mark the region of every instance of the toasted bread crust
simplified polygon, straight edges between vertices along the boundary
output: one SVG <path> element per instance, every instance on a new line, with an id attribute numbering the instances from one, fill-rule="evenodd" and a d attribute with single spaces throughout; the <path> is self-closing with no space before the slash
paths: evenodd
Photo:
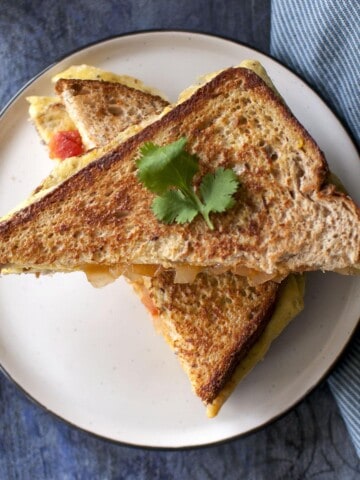
<path id="1" fill-rule="evenodd" d="M 324 184 L 328 169 L 324 158 L 317 145 L 290 112 L 257 75 L 246 69 L 234 68 L 221 73 L 186 101 L 103 157 L 87 166 L 40 200 L 17 213 L 10 220 L 0 224 L 0 263 L 38 266 L 49 265 L 56 270 L 62 265 L 71 269 L 90 263 L 114 264 L 123 263 L 159 263 L 168 268 L 178 263 L 210 266 L 220 264 L 231 267 L 238 264 L 269 273 L 283 273 L 316 269 L 335 270 L 360 263 L 360 211 L 349 197 Z M 227 213 L 213 216 L 214 232 L 209 231 L 201 218 L 197 217 L 191 224 L 166 226 L 157 221 L 150 211 L 153 195 L 141 186 L 137 179 L 135 162 L 140 146 L 148 140 L 163 145 L 184 135 L 188 138 L 188 150 L 199 155 L 200 176 L 220 166 L 232 168 L 239 173 L 241 186 L 237 194 L 236 206 Z"/>
<path id="2" fill-rule="evenodd" d="M 173 273 L 163 272 L 158 276 L 146 282 L 146 290 L 158 312 L 158 319 L 156 323 L 164 337 L 176 354 L 189 377 L 195 392 L 205 404 L 211 403 L 219 394 L 234 372 L 238 364 L 260 336 L 270 319 L 276 302 L 279 284 L 273 282 L 251 287 L 245 278 L 228 273 L 214 277 L 201 273 L 192 284 L 177 284 L 173 282 Z"/>
<path id="3" fill-rule="evenodd" d="M 105 145 L 117 136 L 119 132 L 131 125 L 135 125 L 149 116 L 159 114 L 169 103 L 160 97 L 118 83 L 95 80 L 59 79 L 55 86 L 56 92 L 60 95 L 68 113 L 79 130 L 84 142 L 88 148 Z"/>

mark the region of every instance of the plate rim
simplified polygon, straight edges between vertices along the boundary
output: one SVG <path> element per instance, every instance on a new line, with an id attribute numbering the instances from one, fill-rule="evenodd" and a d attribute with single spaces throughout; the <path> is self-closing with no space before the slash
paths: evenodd
<path id="1" fill-rule="evenodd" d="M 77 429 L 97 439 L 111 444 L 152 451 L 179 451 L 199 449 L 222 445 L 257 432 L 282 418 L 299 405 L 315 388 L 321 384 L 341 360 L 345 354 L 348 346 L 356 334 L 360 329 L 359 320 L 355 325 L 348 338 L 333 361 L 319 378 L 300 395 L 295 402 L 287 407 L 281 412 L 257 426 L 245 432 L 233 435 L 223 439 L 200 444 L 175 446 L 144 445 L 140 443 L 133 443 L 115 439 L 101 435 L 77 424 L 55 412 L 35 398 L 16 381 L 0 362 L 0 370 L 4 376 L 8 380 L 33 404 L 52 416 L 66 426 Z M 311 84 L 298 73 L 270 54 L 245 42 L 240 41 L 229 36 L 216 34 L 200 30 L 155 28 L 130 31 L 105 37 L 75 48 L 62 55 L 27 81 L 5 104 L 0 113 L 0 121 L 11 106 L 23 92 L 27 88 L 45 73 L 62 61 L 73 55 L 101 44 L 126 37 L 131 37 L 155 33 L 178 33 L 196 35 L 223 40 L 248 48 L 267 57 L 287 70 L 307 85 L 336 118 L 346 133 L 356 152 L 360 155 L 360 148 L 349 128 L 343 120 L 329 105 L 321 93 L 316 90 Z"/>

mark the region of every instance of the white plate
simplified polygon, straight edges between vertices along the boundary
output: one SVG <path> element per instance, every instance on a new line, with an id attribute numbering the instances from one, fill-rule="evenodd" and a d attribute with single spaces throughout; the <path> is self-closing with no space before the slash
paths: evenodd
<path id="1" fill-rule="evenodd" d="M 121 280 L 101 290 L 92 289 L 82 274 L 58 275 L 37 279 L 31 276 L 7 277 L 0 278 L 0 362 L 7 373 L 35 400 L 62 418 L 83 429 L 109 439 L 136 445 L 162 447 L 179 447 L 209 444 L 249 432 L 277 417 L 296 403 L 323 377 L 342 351 L 355 327 L 360 313 L 360 279 L 337 275 L 316 273 L 309 276 L 305 310 L 275 343 L 266 358 L 238 388 L 215 419 L 207 419 L 201 402 L 193 395 L 187 378 L 162 338 L 157 335 L 144 308 L 125 282 Z M 340 123 L 319 97 L 302 81 L 277 62 L 249 48 L 227 40 L 200 34 L 181 32 L 149 32 L 115 38 L 84 49 L 66 58 L 42 74 L 23 90 L 8 108 L 0 120 L 0 214 L 4 213 L 28 194 L 49 171 L 51 166 L 44 149 L 27 117 L 26 95 L 51 94 L 50 77 L 73 64 L 89 63 L 108 70 L 135 76 L 165 92 L 171 100 L 199 75 L 238 63 L 244 58 L 255 58 L 263 63 L 296 116 L 303 122 L 325 152 L 332 169 L 341 177 L 349 190 L 359 203 L 360 162 L 354 147 Z"/>

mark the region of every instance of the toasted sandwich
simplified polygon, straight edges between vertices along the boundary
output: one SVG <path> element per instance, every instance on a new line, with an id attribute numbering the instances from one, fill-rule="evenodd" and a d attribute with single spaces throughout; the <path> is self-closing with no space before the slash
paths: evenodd
<path id="1" fill-rule="evenodd" d="M 0 269 L 10 268 L 33 273 L 84 270 L 97 266 L 117 275 L 134 265 L 146 266 L 149 273 L 184 268 L 214 274 L 226 270 L 258 280 L 280 279 L 292 272 L 320 269 L 350 273 L 360 265 L 360 249 L 359 245 L 360 221 L 359 209 L 350 198 L 328 181 L 328 166 L 318 146 L 278 97 L 256 74 L 245 68 L 230 68 L 221 72 L 156 121 L 89 164 L 54 188 L 30 199 L 28 205 L 7 217 L 0 225 Z M 185 225 L 165 225 L 156 220 L 150 208 L 154 196 L 138 181 L 136 165 L 140 147 L 148 142 L 164 145 L 186 136 L 188 152 L 198 155 L 201 174 L 211 173 L 218 166 L 232 168 L 238 176 L 241 185 L 233 208 L 226 213 L 213 215 L 214 231 L 209 230 L 200 217 Z"/>
<path id="2" fill-rule="evenodd" d="M 300 311 L 303 305 L 303 279 L 299 277 L 290 277 L 280 286 L 273 281 L 252 288 L 245 278 L 228 273 L 214 277 L 201 273 L 191 285 L 176 284 L 171 273 L 165 272 L 152 279 L 130 272 L 128 279 L 150 313 L 156 327 L 176 354 L 189 378 L 194 391 L 207 407 L 207 415 L 211 417 L 215 416 L 236 385 L 264 356 L 271 343 L 293 317 Z M 85 128 L 85 139 L 88 135 L 87 128 L 87 119 L 94 116 L 96 108 L 96 89 L 101 89 L 102 84 L 90 82 L 91 88 L 82 96 L 76 95 L 70 82 L 60 80 L 62 84 L 62 91 L 58 98 L 66 105 L 77 103 L 73 126 L 80 131 Z M 95 269 L 94 275 L 88 272 L 90 281 L 96 286 L 100 286 L 107 282 L 107 277 L 98 274 Z M 103 132 L 106 137 L 106 143 L 111 142 L 118 134 L 111 128 L 111 119 L 109 128 L 104 128 Z M 89 79 L 76 80 L 78 87 L 77 91 L 82 91 L 89 83 Z M 103 116 L 101 124 L 106 127 L 109 118 Z M 37 113 L 46 121 L 47 111 Z M 141 114 L 141 108 L 137 108 L 135 122 Z M 69 106 L 63 110 L 67 115 L 67 108 L 71 114 L 74 110 Z M 260 72 L 264 79 L 268 78 L 265 72 Z M 66 90 L 65 100 L 61 97 Z M 72 161 L 67 160 L 62 166 Z"/>
<path id="3" fill-rule="evenodd" d="M 280 284 L 271 281 L 255 286 L 250 285 L 246 278 L 228 272 L 216 276 L 202 273 L 197 276 L 193 283 L 185 284 L 174 283 L 174 272 L 164 272 L 152 278 L 143 276 L 132 277 L 132 285 L 153 318 L 155 327 L 163 336 L 178 358 L 191 383 L 193 391 L 204 403 L 208 417 L 214 417 L 239 383 L 265 356 L 271 344 L 290 322 L 304 308 L 304 278 L 300 275 L 291 275 Z"/>
<path id="4" fill-rule="evenodd" d="M 290 277 L 280 286 L 274 282 L 256 286 L 251 286 L 244 277 L 227 273 L 221 274 L 216 277 L 201 273 L 191 285 L 174 284 L 173 272 L 163 272 L 153 278 L 134 275 L 134 269 L 130 271 L 135 288 L 152 314 L 165 338 L 176 352 L 193 385 L 194 390 L 207 406 L 208 416 L 215 415 L 238 381 L 263 357 L 271 342 L 280 332 L 292 317 L 302 309 L 303 281 L 300 277 Z M 82 118 L 79 114 L 75 123 Z M 147 268 L 141 267 L 145 273 Z"/>
<path id="5" fill-rule="evenodd" d="M 207 407 L 208 417 L 215 416 L 238 382 L 263 358 L 271 342 L 303 306 L 303 281 L 300 277 L 290 278 L 280 286 L 272 281 L 252 288 L 245 278 L 229 273 L 214 277 L 201 273 L 191 285 L 175 284 L 173 273 L 165 272 L 152 279 L 129 271 L 128 279 L 152 316 L 155 325 L 175 352 L 189 378 L 194 391 Z M 100 136 L 94 135 L 94 147 L 109 143 L 119 134 L 113 127 L 113 119 L 104 113 L 104 86 L 109 96 L 122 95 L 116 87 L 113 94 L 111 83 L 84 79 L 64 80 L 60 78 L 55 86 L 65 115 L 73 119 L 74 128 L 82 133 L 83 138 L 88 138 L 95 132 L 102 131 Z M 126 126 L 131 128 L 131 122 L 143 121 L 151 112 L 137 103 L 137 96 L 133 101 L 126 90 L 125 93 L 129 113 Z M 46 103 L 42 106 L 37 97 L 32 97 L 32 104 L 40 105 L 36 112 L 46 125 L 52 124 L 47 119 L 49 112 Z M 107 282 L 96 270 L 87 272 L 90 280 L 97 287 Z M 69 163 L 75 160 L 65 160 L 62 167 Z M 264 79 L 268 78 L 265 72 L 260 72 Z M 124 103 L 120 96 L 119 102 Z"/>
<path id="6" fill-rule="evenodd" d="M 53 77 L 53 81 L 57 86 L 57 93 L 63 93 L 63 97 L 59 96 L 28 96 L 30 118 L 34 123 L 40 137 L 44 143 L 48 145 L 50 158 L 62 160 L 71 156 L 77 156 L 94 147 L 108 144 L 111 139 L 115 138 L 123 131 L 145 121 L 148 117 L 159 114 L 168 104 L 167 100 L 156 90 L 143 84 L 140 80 L 133 77 L 111 73 L 92 66 L 78 64 Z M 73 143 L 66 142 L 69 136 Z M 71 118 L 75 114 L 75 123 Z M 92 124 L 96 131 L 91 130 Z M 77 140 L 78 146 L 73 140 Z"/>

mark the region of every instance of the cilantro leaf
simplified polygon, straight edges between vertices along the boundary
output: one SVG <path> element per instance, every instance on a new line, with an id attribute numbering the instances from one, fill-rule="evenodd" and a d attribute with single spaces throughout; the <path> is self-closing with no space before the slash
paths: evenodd
<path id="1" fill-rule="evenodd" d="M 139 180 L 151 191 L 160 195 L 164 193 L 170 186 L 178 187 L 182 190 L 188 186 L 198 169 L 198 162 L 195 156 L 189 154 L 183 150 L 186 143 L 186 138 L 180 138 L 179 140 L 168 145 L 161 147 L 151 143 L 145 143 L 141 150 L 142 157 L 136 163 L 139 170 L 138 175 Z"/>
<path id="2" fill-rule="evenodd" d="M 234 206 L 235 201 L 232 196 L 236 191 L 238 187 L 238 180 L 234 171 L 230 169 L 218 168 L 214 174 L 209 173 L 203 177 L 200 187 L 200 192 L 205 205 L 205 211 L 208 213 L 212 211 L 221 213 Z"/>
<path id="3" fill-rule="evenodd" d="M 158 195 L 153 201 L 152 209 L 157 219 L 166 223 L 180 223 L 191 222 L 200 212 L 210 229 L 214 227 L 208 215 L 212 212 L 221 213 L 235 205 L 233 195 L 236 191 L 239 183 L 236 174 L 230 169 L 219 168 L 213 173 L 209 173 L 203 177 L 199 188 L 201 199 L 196 193 L 192 184 L 193 178 L 199 169 L 197 157 L 188 153 L 184 150 L 187 140 L 183 137 L 173 143 L 163 146 L 159 146 L 149 142 L 144 144 L 140 150 L 141 156 L 136 163 L 138 170 L 138 178 L 150 191 Z"/>
<path id="4" fill-rule="evenodd" d="M 151 142 L 145 142 L 140 148 L 141 153 L 143 156 L 150 155 L 156 152 L 158 148 L 159 147 Z"/>
<path id="5" fill-rule="evenodd" d="M 192 221 L 198 213 L 198 210 L 192 201 L 181 193 L 179 190 L 169 190 L 161 196 L 156 197 L 153 201 L 152 205 L 152 209 L 157 219 L 165 223 L 169 224 L 175 221 L 181 224 Z"/>

